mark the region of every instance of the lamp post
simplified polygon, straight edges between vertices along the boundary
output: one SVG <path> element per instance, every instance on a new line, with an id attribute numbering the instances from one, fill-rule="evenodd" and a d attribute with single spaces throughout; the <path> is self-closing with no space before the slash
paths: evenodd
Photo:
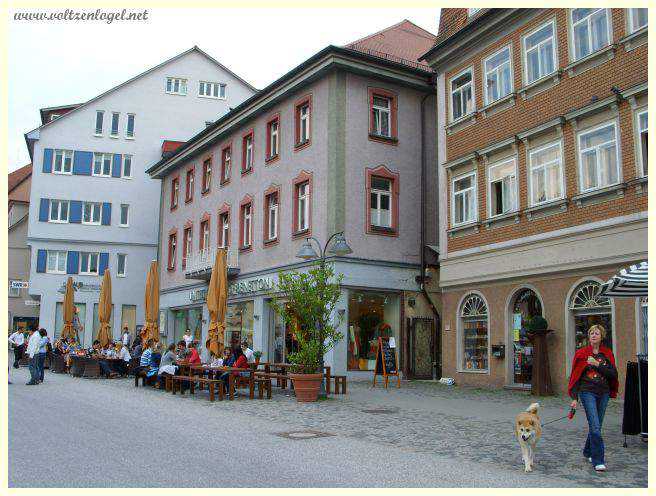
<path id="1" fill-rule="evenodd" d="M 321 244 L 315 237 L 308 237 L 300 249 L 296 256 L 305 260 L 310 260 L 319 259 L 321 267 L 325 266 L 327 252 L 336 256 L 344 256 L 352 253 L 352 250 L 346 242 L 343 231 L 333 234 L 329 237 L 322 249 Z M 319 397 L 323 399 L 327 397 L 324 381 L 322 379 L 319 393 Z M 315 242 L 319 248 L 320 255 L 315 250 L 310 241 L 312 240 Z M 323 354 L 321 357 L 321 369 L 323 372 Z M 335 241 L 329 251 L 328 248 L 334 238 Z"/>

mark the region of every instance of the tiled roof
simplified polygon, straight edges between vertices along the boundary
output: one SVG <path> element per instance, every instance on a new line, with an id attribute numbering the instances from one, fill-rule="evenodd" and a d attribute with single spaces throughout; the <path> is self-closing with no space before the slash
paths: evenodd
<path id="1" fill-rule="evenodd" d="M 345 47 L 375 56 L 402 63 L 420 69 L 431 70 L 429 66 L 418 62 L 420 56 L 429 50 L 435 44 L 435 35 L 419 27 L 408 20 L 404 20 L 392 26 L 345 45 Z"/>
<path id="2" fill-rule="evenodd" d="M 30 163 L 12 172 L 8 176 L 8 194 L 32 174 L 32 164 Z"/>
<path id="3" fill-rule="evenodd" d="M 162 157 L 168 156 L 169 155 L 173 152 L 179 147 L 185 143 L 184 141 L 180 141 L 164 140 L 162 144 Z"/>

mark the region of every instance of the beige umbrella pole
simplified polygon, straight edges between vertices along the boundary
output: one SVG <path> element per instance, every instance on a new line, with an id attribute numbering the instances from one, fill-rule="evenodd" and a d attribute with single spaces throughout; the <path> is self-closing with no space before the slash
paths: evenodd
<path id="1" fill-rule="evenodd" d="M 208 338 L 206 342 L 206 347 L 217 356 L 221 354 L 223 349 L 227 295 L 226 251 L 218 248 L 210 280 L 206 299 L 210 320 L 208 332 Z"/>
<path id="2" fill-rule="evenodd" d="M 111 284 L 109 269 L 105 269 L 100 294 L 98 306 L 98 316 L 100 323 L 100 328 L 97 339 L 100 341 L 101 346 L 106 346 L 111 340 L 112 336 L 110 323 L 112 305 Z"/>
<path id="3" fill-rule="evenodd" d="M 75 337 L 75 331 L 73 325 L 73 320 L 75 311 L 74 302 L 74 294 L 72 277 L 68 277 L 65 292 L 63 304 L 63 327 L 61 331 L 61 338 L 71 338 Z"/>

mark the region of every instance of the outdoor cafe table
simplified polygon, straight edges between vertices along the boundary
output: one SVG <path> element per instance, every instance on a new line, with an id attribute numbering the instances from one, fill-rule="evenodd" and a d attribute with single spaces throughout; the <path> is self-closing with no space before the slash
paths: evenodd
<path id="1" fill-rule="evenodd" d="M 249 398 L 254 400 L 254 393 L 255 385 L 254 378 L 255 370 L 251 369 L 222 366 L 196 365 L 187 365 L 190 370 L 190 377 L 192 374 L 199 375 L 204 375 L 210 372 L 214 373 L 218 372 L 248 372 L 249 392 Z M 231 373 L 228 376 L 228 391 L 230 400 L 234 400 L 234 392 L 235 386 L 234 382 L 235 376 Z"/>
<path id="2" fill-rule="evenodd" d="M 289 369 L 295 366 L 294 364 L 284 363 L 279 363 L 263 362 L 258 365 L 264 367 L 264 373 L 271 373 L 271 370 L 282 375 L 287 375 Z M 329 395 L 331 391 L 331 366 L 324 366 L 326 385 L 326 391 Z"/>

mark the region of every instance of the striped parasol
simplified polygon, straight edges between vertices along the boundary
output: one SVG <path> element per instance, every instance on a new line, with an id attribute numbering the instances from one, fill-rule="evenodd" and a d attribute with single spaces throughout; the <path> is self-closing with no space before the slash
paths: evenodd
<path id="1" fill-rule="evenodd" d="M 626 269 L 622 269 L 618 274 L 614 276 L 602 286 L 599 296 L 614 297 L 637 297 L 648 296 L 648 261 L 644 261 L 636 265 L 633 265 Z"/>

